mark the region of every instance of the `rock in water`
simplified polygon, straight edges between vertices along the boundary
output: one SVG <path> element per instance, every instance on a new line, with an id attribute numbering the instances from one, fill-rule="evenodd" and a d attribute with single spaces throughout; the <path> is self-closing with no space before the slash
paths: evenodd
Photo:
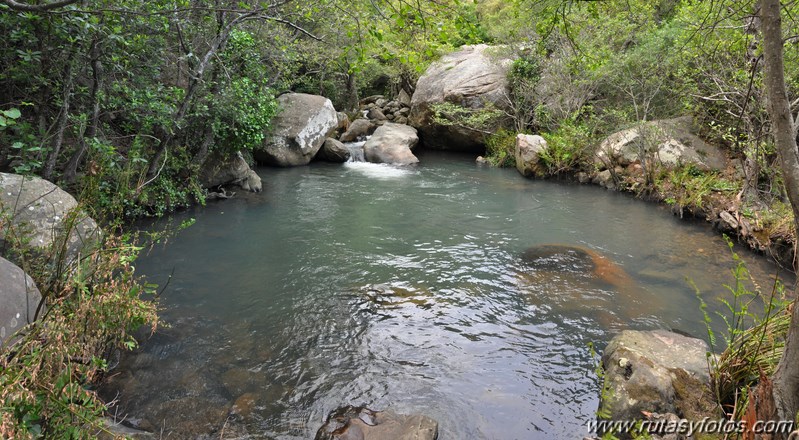
<path id="1" fill-rule="evenodd" d="M 227 157 L 221 157 L 217 154 L 213 154 L 206 159 L 201 168 L 199 176 L 201 185 L 205 188 L 214 188 L 222 185 L 231 184 L 235 184 L 247 191 L 258 192 L 262 191 L 262 182 L 260 177 L 252 170 L 239 151 Z"/>
<path id="2" fill-rule="evenodd" d="M 347 162 L 351 156 L 350 150 L 341 142 L 332 138 L 327 138 L 318 153 L 315 159 L 335 163 L 340 163 Z"/>
<path id="3" fill-rule="evenodd" d="M 522 258 L 533 270 L 550 272 L 565 271 L 573 272 L 595 278 L 618 289 L 626 289 L 635 284 L 625 271 L 606 257 L 593 250 L 579 246 L 552 244 L 545 244 L 529 248 L 523 252 Z"/>
<path id="4" fill-rule="evenodd" d="M 377 127 L 368 120 L 361 118 L 362 119 L 357 119 L 351 123 L 347 131 L 346 131 L 341 135 L 339 140 L 344 143 L 357 141 L 373 133 Z"/>
<path id="5" fill-rule="evenodd" d="M 431 65 L 419 80 L 411 101 L 411 109 L 408 122 L 418 130 L 426 147 L 439 149 L 482 153 L 485 147 L 485 133 L 465 128 L 457 124 L 449 125 L 439 125 L 434 122 L 434 105 L 446 102 L 474 110 L 484 109 L 488 103 L 503 109 L 507 107 L 507 73 L 512 61 L 512 57 L 503 53 L 508 51 L 503 48 L 484 45 L 464 46 L 456 52 L 450 53 Z M 503 124 L 499 123 L 497 127 L 487 127 L 485 131 L 494 132 Z"/>
<path id="6" fill-rule="evenodd" d="M 386 123 L 378 128 L 364 146 L 365 157 L 368 162 L 379 163 L 384 163 L 398 165 L 409 165 L 419 163 L 418 159 L 411 151 L 417 144 L 419 139 L 416 130 L 410 126 L 392 123 Z"/>
<path id="7" fill-rule="evenodd" d="M 49 181 L 40 178 L 13 174 L 0 173 L 0 211 L 8 215 L 18 234 L 22 234 L 29 239 L 28 246 L 43 249 L 58 243 L 59 247 L 62 240 L 66 240 L 66 255 L 61 256 L 67 263 L 71 263 L 81 252 L 85 252 L 98 243 L 101 236 L 101 232 L 95 221 L 82 212 L 74 211 L 78 204 L 75 198 Z M 0 244 L 4 243 L 6 230 L 0 228 Z"/>
<path id="8" fill-rule="evenodd" d="M 326 422 L 317 432 L 314 440 L 435 440 L 438 436 L 438 425 L 436 421 L 426 416 L 420 415 L 399 415 L 389 412 L 378 412 L 362 407 L 345 406 L 334 411 L 329 415 Z"/>
<path id="9" fill-rule="evenodd" d="M 14 333 L 24 326 L 33 322 L 38 305 L 41 300 L 41 294 L 31 278 L 20 268 L 4 258 L 0 257 L 0 305 L 0 348 L 12 343 Z"/>
<path id="10" fill-rule="evenodd" d="M 273 119 L 274 130 L 268 138 L 264 145 L 256 148 L 253 153 L 256 160 L 267 164 L 285 167 L 307 165 L 317 153 L 326 139 L 339 126 L 339 118 L 330 100 L 321 96 L 296 93 L 287 93 L 277 98 L 282 111 Z"/>
<path id="11" fill-rule="evenodd" d="M 544 174 L 544 170 L 540 160 L 540 156 L 547 148 L 547 142 L 543 137 L 536 135 L 532 135 L 518 134 L 516 138 L 515 149 L 515 160 L 517 169 L 523 176 L 530 177 Z"/>
<path id="12" fill-rule="evenodd" d="M 642 411 L 653 413 L 675 413 L 691 420 L 700 420 L 704 417 L 718 418 L 720 414 L 713 414 L 711 405 L 705 403 L 702 393 L 708 390 L 710 379 L 706 355 L 709 349 L 704 341 L 664 330 L 646 331 L 635 331 L 627 330 L 613 338 L 606 348 L 602 357 L 602 364 L 605 371 L 605 385 L 608 391 L 600 405 L 609 412 L 611 420 L 642 420 Z"/>

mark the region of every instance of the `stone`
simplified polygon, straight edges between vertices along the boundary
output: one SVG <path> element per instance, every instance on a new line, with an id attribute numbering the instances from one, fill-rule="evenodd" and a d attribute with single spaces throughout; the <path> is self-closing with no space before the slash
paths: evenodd
<path id="1" fill-rule="evenodd" d="M 363 407 L 346 406 L 333 411 L 328 417 L 326 422 L 317 432 L 314 440 L 435 440 L 438 436 L 438 423 L 433 419 L 423 415 L 400 415 L 389 412 L 383 412 L 373 411 Z"/>
<path id="2" fill-rule="evenodd" d="M 642 147 L 648 156 L 652 156 L 661 164 L 667 167 L 673 167 L 683 164 L 692 164 L 702 169 L 711 170 L 723 170 L 726 166 L 726 159 L 724 154 L 719 148 L 706 143 L 694 133 L 693 123 L 691 117 L 681 117 L 667 120 L 650 121 L 635 127 L 617 132 L 609 136 L 600 144 L 596 156 L 596 163 L 604 167 L 620 165 L 626 166 L 640 160 Z"/>
<path id="3" fill-rule="evenodd" d="M 65 262 L 69 264 L 82 253 L 88 252 L 100 242 L 101 230 L 93 219 L 81 211 L 76 211 L 78 204 L 74 197 L 49 181 L 36 177 L 23 176 L 15 174 L 0 173 L 0 214 L 9 216 L 11 223 L 17 230 L 17 234 L 21 234 L 30 240 L 26 244 L 35 249 L 46 249 L 66 239 L 66 255 L 62 256 Z M 7 229 L 3 227 L 0 231 L 0 246 L 4 246 Z"/>
<path id="4" fill-rule="evenodd" d="M 721 222 L 720 225 L 722 230 L 737 231 L 739 227 L 739 224 L 735 217 L 730 213 L 726 211 L 721 211 L 719 214 L 719 218 Z"/>
<path id="5" fill-rule="evenodd" d="M 416 131 L 413 127 L 392 123 L 386 123 L 377 129 L 369 140 L 364 145 L 365 161 L 376 163 L 384 163 L 398 165 L 406 165 L 415 164 L 419 162 L 418 158 L 411 151 L 418 143 L 419 139 Z"/>
<path id="6" fill-rule="evenodd" d="M 479 110 L 491 105 L 506 110 L 508 89 L 507 72 L 513 60 L 506 48 L 483 45 L 462 46 L 458 51 L 446 55 L 430 66 L 418 81 L 411 102 L 409 124 L 418 129 L 423 142 L 427 148 L 482 153 L 485 148 L 485 133 L 455 125 L 439 125 L 434 122 L 434 105 L 442 103 L 450 103 L 474 110 Z M 502 121 L 495 127 L 487 127 L 485 131 L 494 132 L 508 122 Z"/>
<path id="7" fill-rule="evenodd" d="M 105 429 L 109 432 L 100 432 L 98 436 L 98 440 L 114 440 L 121 438 L 137 440 L 146 439 L 154 439 L 155 435 L 152 433 L 129 427 L 120 422 L 116 421 L 108 417 L 102 419 Z"/>
<path id="8" fill-rule="evenodd" d="M 348 129 L 350 124 L 350 120 L 348 115 L 344 112 L 337 112 L 337 119 L 338 123 L 337 128 L 336 128 L 338 132 L 342 133 Z"/>
<path id="9" fill-rule="evenodd" d="M 357 119 L 351 123 L 349 129 L 340 136 L 339 140 L 342 142 L 355 142 L 360 138 L 364 138 L 369 135 L 371 135 L 376 129 L 378 127 L 367 119 L 360 118 L 362 119 Z"/>
<path id="10" fill-rule="evenodd" d="M 518 134 L 516 138 L 515 149 L 514 148 L 516 166 L 518 171 L 524 176 L 529 177 L 539 176 L 544 174 L 544 169 L 543 165 L 540 161 L 540 154 L 547 150 L 547 142 L 542 136 L 534 135 Z"/>
<path id="11" fill-rule="evenodd" d="M 584 172 L 578 172 L 576 176 L 579 183 L 584 184 L 588 183 L 592 180 L 591 179 L 588 173 Z"/>
<path id="12" fill-rule="evenodd" d="M 245 393 L 237 398 L 231 408 L 230 413 L 246 418 L 250 416 L 258 400 L 257 394 L 252 393 Z"/>
<path id="13" fill-rule="evenodd" d="M 484 157 L 482 156 L 478 156 L 475 161 L 476 164 L 482 166 L 490 165 L 489 161 Z"/>
<path id="14" fill-rule="evenodd" d="M 384 98 L 379 98 L 373 103 L 379 108 L 385 108 L 388 103 L 388 101 Z"/>
<path id="15" fill-rule="evenodd" d="M 4 347 L 14 342 L 13 336 L 18 330 L 34 321 L 36 310 L 42 298 L 40 293 L 33 280 L 21 268 L 0 256 L 0 304 L 3 304 L 0 308 L 0 347 Z"/>
<path id="16" fill-rule="evenodd" d="M 240 152 L 236 153 L 227 157 L 222 157 L 218 154 L 213 154 L 208 157 L 203 164 L 200 170 L 199 177 L 201 185 L 206 189 L 215 188 L 224 185 L 236 185 L 247 191 L 258 192 L 262 191 L 262 183 L 261 179 L 249 165 Z"/>
<path id="17" fill-rule="evenodd" d="M 703 340 L 689 337 L 665 330 L 643 331 L 626 330 L 613 338 L 606 348 L 602 357 L 602 365 L 605 372 L 605 386 L 609 390 L 603 397 L 602 408 L 608 411 L 612 420 L 637 420 L 642 418 L 642 411 L 654 413 L 673 413 L 686 417 L 696 416 L 695 409 L 697 403 L 690 400 L 696 397 L 695 393 L 709 388 L 710 379 L 707 360 L 708 346 Z"/>
<path id="18" fill-rule="evenodd" d="M 359 103 L 360 106 L 365 106 L 376 103 L 378 100 L 386 98 L 383 96 L 385 95 L 371 95 L 360 100 Z"/>
<path id="19" fill-rule="evenodd" d="M 273 119 L 273 130 L 263 145 L 256 147 L 253 152 L 255 160 L 268 164 L 285 167 L 306 165 L 311 161 L 323 144 L 325 140 L 339 125 L 339 118 L 330 100 L 322 96 L 296 93 L 287 93 L 277 98 L 282 111 Z"/>
<path id="20" fill-rule="evenodd" d="M 386 115 L 378 108 L 374 108 L 370 109 L 366 115 L 368 119 L 373 120 L 381 121 L 387 119 Z"/>
<path id="21" fill-rule="evenodd" d="M 411 96 L 405 89 L 401 89 L 398 95 L 397 96 L 397 101 L 402 105 L 406 107 L 410 107 L 411 103 Z"/>
<path id="22" fill-rule="evenodd" d="M 592 180 L 593 183 L 609 189 L 614 189 L 615 185 L 612 172 L 609 170 L 605 170 L 596 174 Z"/>
<path id="23" fill-rule="evenodd" d="M 402 116 L 399 116 L 395 118 L 393 122 L 399 124 L 405 125 L 408 123 L 408 119 L 406 117 Z"/>
<path id="24" fill-rule="evenodd" d="M 315 159 L 335 163 L 340 163 L 347 162 L 351 156 L 350 150 L 341 142 L 332 138 L 327 138 L 318 153 Z"/>

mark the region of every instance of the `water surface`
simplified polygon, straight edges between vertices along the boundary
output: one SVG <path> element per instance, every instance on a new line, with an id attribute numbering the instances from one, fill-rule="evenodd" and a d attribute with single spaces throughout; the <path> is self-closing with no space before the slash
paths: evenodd
<path id="1" fill-rule="evenodd" d="M 441 439 L 581 439 L 597 406 L 597 385 L 587 344 L 593 341 L 600 349 L 620 329 L 675 329 L 702 337 L 706 335 L 695 294 L 685 277 L 693 280 L 716 309 L 715 297 L 728 297 L 722 284 L 731 282 L 732 259 L 726 244 L 705 225 L 680 221 L 663 208 L 595 187 L 527 180 L 514 171 L 477 167 L 469 157 L 426 153 L 420 167 L 407 169 L 363 163 L 258 170 L 266 185 L 263 193 L 210 204 L 179 215 L 177 221 L 194 216 L 196 224 L 137 262 L 138 271 L 162 286 L 173 273 L 163 297 L 163 318 L 172 328 L 161 329 L 134 355 L 125 357 L 105 392 L 120 399 L 119 413 L 139 427 L 163 433 L 165 438 L 246 438 L 311 439 L 328 412 L 347 404 L 429 415 L 440 422 Z M 528 247 L 551 243 L 579 246 L 604 255 L 631 277 L 623 286 L 593 281 L 566 267 L 536 271 L 519 258 Z M 776 269 L 762 259 L 740 251 L 763 286 Z"/>

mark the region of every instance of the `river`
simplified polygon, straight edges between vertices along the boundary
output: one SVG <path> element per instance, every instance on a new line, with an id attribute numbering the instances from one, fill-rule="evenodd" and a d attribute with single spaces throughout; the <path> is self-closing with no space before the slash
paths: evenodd
<path id="1" fill-rule="evenodd" d="M 588 342 L 601 349 L 621 329 L 674 329 L 708 339 L 690 278 L 713 310 L 722 310 L 717 298 L 730 296 L 722 284 L 733 283 L 731 253 L 724 241 L 706 225 L 678 220 L 666 208 L 591 186 L 523 179 L 516 171 L 476 166 L 471 157 L 427 152 L 419 167 L 405 169 L 367 163 L 323 164 L 287 169 L 262 168 L 265 192 L 213 203 L 175 215 L 173 223 L 196 217 L 196 224 L 137 261 L 137 272 L 164 286 L 162 318 L 167 324 L 117 366 L 102 393 L 119 399 L 118 414 L 137 427 L 164 433 L 164 438 L 195 438 L 310 439 L 331 410 L 349 404 L 402 413 L 422 413 L 440 421 L 440 439 L 582 439 L 598 405 L 598 387 Z M 528 247 L 554 243 L 580 247 L 601 254 L 630 276 L 625 286 L 586 282 L 571 268 L 534 272 L 520 257 Z M 738 250 L 764 289 L 777 269 L 763 258 Z M 147 227 L 163 227 L 163 220 Z"/>

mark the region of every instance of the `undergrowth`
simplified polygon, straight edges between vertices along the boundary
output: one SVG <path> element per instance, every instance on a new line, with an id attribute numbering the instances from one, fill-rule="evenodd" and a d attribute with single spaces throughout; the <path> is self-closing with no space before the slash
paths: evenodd
<path id="1" fill-rule="evenodd" d="M 34 322 L 20 330 L 9 344 L 0 351 L 0 438 L 9 439 L 55 438 L 62 439 L 92 438 L 105 429 L 102 420 L 106 407 L 92 388 L 109 369 L 109 356 L 117 350 L 135 348 L 137 344 L 132 333 L 144 325 L 154 331 L 158 323 L 155 286 L 144 283 L 134 275 L 133 262 L 140 251 L 133 236 L 106 235 L 101 244 L 90 251 L 71 258 L 58 241 L 49 249 L 31 251 L 26 245 L 25 232 L 12 223 L 9 218 L 0 216 L 0 226 L 5 234 L 6 249 L 4 254 L 26 270 L 39 287 L 43 299 Z M 76 223 L 69 222 L 65 231 L 70 232 Z"/>
<path id="2" fill-rule="evenodd" d="M 720 355 L 713 354 L 720 345 L 716 333 L 712 330 L 713 317 L 707 310 L 707 304 L 696 287 L 696 294 L 703 313 L 711 349 L 708 358 L 711 375 L 711 385 L 717 401 L 725 412 L 736 420 L 740 420 L 747 406 L 749 390 L 758 383 L 761 374 L 772 376 L 781 357 L 791 317 L 787 309 L 789 303 L 784 294 L 784 288 L 776 276 L 773 284 L 765 292 L 754 280 L 743 261 L 733 250 L 733 242 L 725 236 L 736 266 L 731 270 L 734 280 L 733 284 L 724 286 L 732 295 L 730 300 L 718 299 L 723 305 L 723 311 L 714 313 L 724 323 L 725 331 L 722 335 L 726 347 Z"/>

